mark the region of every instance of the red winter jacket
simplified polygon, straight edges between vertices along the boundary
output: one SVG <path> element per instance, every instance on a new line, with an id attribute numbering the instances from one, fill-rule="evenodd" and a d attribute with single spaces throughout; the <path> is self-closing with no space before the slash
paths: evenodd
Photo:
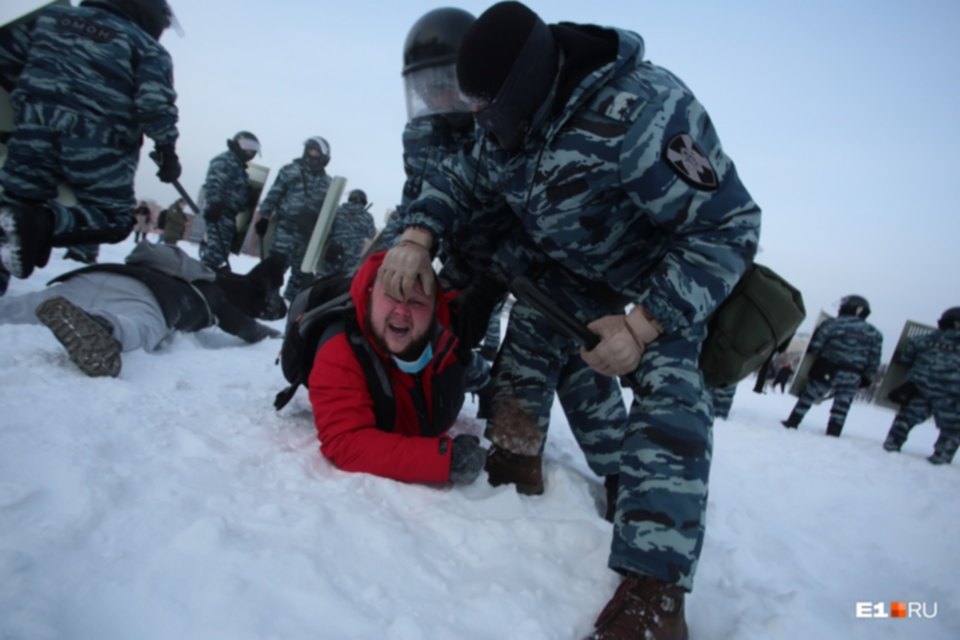
<path id="1" fill-rule="evenodd" d="M 309 393 L 322 454 L 341 470 L 364 472 L 405 482 L 444 483 L 449 481 L 452 443 L 445 433 L 456 419 L 464 399 L 464 368 L 457 358 L 457 340 L 449 329 L 450 311 L 448 304 L 451 295 L 441 291 L 437 303 L 437 328 L 433 341 L 434 357 L 423 371 L 414 375 L 402 372 L 371 336 L 366 321 L 370 290 L 385 254 L 373 254 L 360 268 L 351 284 L 351 294 L 356 306 L 356 317 L 365 338 L 373 346 L 389 377 L 395 399 L 395 420 L 393 426 L 376 424 L 373 400 L 365 375 L 344 330 L 326 341 L 317 352 L 308 382 Z M 422 395 L 427 416 L 418 420 L 413 397 Z"/>

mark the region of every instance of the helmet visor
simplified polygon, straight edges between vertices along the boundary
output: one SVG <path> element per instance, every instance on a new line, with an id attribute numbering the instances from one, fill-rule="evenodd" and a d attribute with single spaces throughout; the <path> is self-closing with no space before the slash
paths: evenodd
<path id="1" fill-rule="evenodd" d="M 456 76 L 454 63 L 446 65 L 423 68 L 404 76 L 408 120 L 433 115 L 470 112 L 470 104 L 460 91 Z"/>

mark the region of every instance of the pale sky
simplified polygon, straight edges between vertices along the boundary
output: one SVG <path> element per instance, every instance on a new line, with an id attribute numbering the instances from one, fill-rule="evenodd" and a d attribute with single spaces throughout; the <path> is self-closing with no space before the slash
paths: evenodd
<path id="1" fill-rule="evenodd" d="M 960 217 L 955 199 L 960 143 L 960 3 L 955 0 L 810 0 L 806 2 L 673 0 L 587 1 L 531 0 L 528 4 L 548 22 L 569 21 L 627 28 L 644 37 L 647 58 L 679 75 L 705 105 L 746 186 L 764 211 L 759 261 L 778 271 L 803 292 L 809 315 L 801 330 L 810 330 L 820 308 L 835 314 L 838 299 L 851 292 L 868 297 L 874 311 L 869 319 L 885 334 L 884 357 L 888 358 L 907 318 L 933 325 L 945 308 L 960 305 Z M 225 140 L 242 128 L 255 132 L 264 148 L 258 162 L 271 168 L 268 188 L 280 167 L 301 155 L 303 141 L 312 134 L 327 137 L 333 150 L 328 172 L 348 178 L 347 187 L 366 190 L 379 228 L 385 211 L 399 202 L 403 179 L 401 135 L 406 119 L 401 74 L 403 45 L 410 26 L 424 13 L 440 6 L 458 6 L 478 15 L 493 3 L 468 1 L 451 5 L 416 0 L 403 2 L 275 0 L 169 0 L 183 29 L 183 38 L 169 30 L 161 40 L 173 57 L 181 120 L 178 148 L 184 167 L 182 185 L 196 197 L 211 158 L 225 149 Z M 155 168 L 144 152 L 137 181 L 138 196 L 168 204 L 178 195 L 154 177 Z"/>

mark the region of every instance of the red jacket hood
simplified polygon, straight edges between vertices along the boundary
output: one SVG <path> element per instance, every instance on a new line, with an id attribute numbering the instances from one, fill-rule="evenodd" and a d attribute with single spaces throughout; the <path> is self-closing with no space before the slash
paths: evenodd
<path id="1" fill-rule="evenodd" d="M 367 318 L 370 299 L 370 293 L 380 267 L 387 252 L 383 251 L 370 255 L 359 268 L 352 281 L 350 292 L 355 304 L 358 323 L 365 335 L 370 336 Z M 449 302 L 456 296 L 456 292 L 447 292 L 440 290 L 438 294 L 436 309 L 436 316 L 439 323 L 444 327 L 449 328 L 451 314 Z M 371 340 L 371 344 L 378 346 L 376 341 Z M 435 282 L 435 286 L 439 286 L 439 284 Z"/>

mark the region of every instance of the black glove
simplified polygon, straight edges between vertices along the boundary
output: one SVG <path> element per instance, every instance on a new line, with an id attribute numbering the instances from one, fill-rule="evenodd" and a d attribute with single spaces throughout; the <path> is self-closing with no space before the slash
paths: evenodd
<path id="1" fill-rule="evenodd" d="M 338 243 L 330 242 L 324 254 L 324 260 L 329 265 L 337 265 L 344 256 L 344 252 L 342 247 Z"/>
<path id="2" fill-rule="evenodd" d="M 269 219 L 260 217 L 262 218 L 258 219 L 254 226 L 254 230 L 257 235 L 262 237 L 266 235 L 268 229 L 269 223 Z"/>
<path id="3" fill-rule="evenodd" d="M 172 183 L 176 181 L 181 174 L 182 168 L 175 150 L 174 143 L 156 146 L 155 150 L 152 156 L 159 168 L 156 174 L 160 181 L 164 183 Z"/>
<path id="4" fill-rule="evenodd" d="M 916 396 L 919 391 L 915 383 L 907 381 L 894 388 L 887 394 L 887 398 L 894 403 L 902 405 L 906 404 Z"/>
<path id="5" fill-rule="evenodd" d="M 486 451 L 480 447 L 479 440 L 476 436 L 467 434 L 460 434 L 453 439 L 451 455 L 450 481 L 455 484 L 469 484 L 475 481 L 484 467 L 486 459 Z"/>
<path id="6" fill-rule="evenodd" d="M 463 347 L 467 349 L 475 349 L 483 339 L 486 333 L 491 315 L 498 304 L 503 300 L 506 290 L 495 281 L 489 278 L 479 277 L 473 280 L 454 301 L 455 313 L 453 324 L 453 329 Z"/>
<path id="7" fill-rule="evenodd" d="M 260 323 L 256 323 L 256 327 L 251 341 L 249 342 L 254 343 L 259 342 L 264 339 L 269 338 L 275 339 L 281 337 L 281 332 L 271 327 Z"/>
<path id="8" fill-rule="evenodd" d="M 214 224 L 222 217 L 223 211 L 223 204 L 212 202 L 207 204 L 203 215 L 204 219 L 207 223 Z"/>
<path id="9" fill-rule="evenodd" d="M 869 388 L 873 381 L 872 377 L 864 375 L 860 377 L 859 388 Z"/>

